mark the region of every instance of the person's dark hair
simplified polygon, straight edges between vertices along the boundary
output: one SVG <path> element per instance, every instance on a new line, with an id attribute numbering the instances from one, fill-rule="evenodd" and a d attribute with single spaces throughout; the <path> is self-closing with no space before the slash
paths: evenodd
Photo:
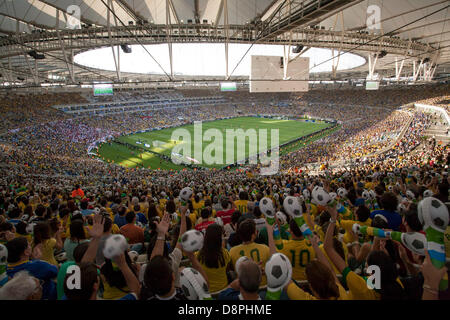
<path id="1" fill-rule="evenodd" d="M 27 228 L 27 223 L 26 223 L 23 221 L 19 221 L 16 225 L 16 232 L 21 235 L 27 235 L 26 226 Z"/>
<path id="2" fill-rule="evenodd" d="M 88 248 L 89 244 L 89 242 L 84 242 L 79 244 L 75 247 L 75 248 L 73 252 L 74 261 L 78 264 L 82 262 L 81 261 Z"/>
<path id="3" fill-rule="evenodd" d="M 124 288 L 127 284 L 122 272 L 120 269 L 114 267 L 112 260 L 105 258 L 105 262 L 101 268 L 101 272 L 110 286 L 120 289 Z M 129 255 L 125 252 L 124 257 L 125 255 L 125 260 L 132 272 L 137 276 L 137 271 L 135 266 L 133 265 Z"/>
<path id="4" fill-rule="evenodd" d="M 166 211 L 171 214 L 171 213 L 175 213 L 176 211 L 176 206 L 174 201 L 173 200 L 169 200 L 168 202 L 167 200 L 166 207 Z"/>
<path id="5" fill-rule="evenodd" d="M 127 210 L 126 207 L 122 206 L 118 209 L 118 212 L 121 217 L 122 216 L 126 215 Z"/>
<path id="6" fill-rule="evenodd" d="M 242 200 L 249 200 L 248 193 L 246 191 L 242 191 L 240 192 L 239 193 L 239 199 Z"/>
<path id="7" fill-rule="evenodd" d="M 405 220 L 408 225 L 413 231 L 418 232 L 422 230 L 422 225 L 418 217 L 417 205 L 415 204 L 411 204 L 408 211 L 404 214 Z"/>
<path id="8" fill-rule="evenodd" d="M 139 213 L 140 211 L 140 205 L 138 204 L 134 206 L 133 209 L 135 213 Z"/>
<path id="9" fill-rule="evenodd" d="M 64 291 L 65 295 L 68 300 L 89 300 L 92 296 L 95 284 L 99 282 L 97 271 L 97 267 L 91 262 L 84 262 L 79 264 L 80 272 L 80 289 L 75 288 L 69 289 L 67 286 L 68 279 L 72 274 L 66 274 L 64 281 Z"/>
<path id="10" fill-rule="evenodd" d="M 319 216 L 319 220 L 318 224 L 319 226 L 323 226 L 327 221 L 328 223 L 331 217 L 330 213 L 327 211 L 323 211 Z"/>
<path id="11" fill-rule="evenodd" d="M 320 299 L 324 299 L 339 298 L 340 295 L 339 290 L 332 273 L 333 271 L 327 266 L 318 260 L 313 260 L 306 265 L 305 271 L 310 287 L 318 294 Z"/>
<path id="12" fill-rule="evenodd" d="M 51 238 L 51 230 L 50 226 L 48 222 L 38 222 L 34 227 L 33 233 L 34 239 L 34 245 L 37 245 Z"/>
<path id="13" fill-rule="evenodd" d="M 204 219 L 208 219 L 210 217 L 211 213 L 209 209 L 207 208 L 203 208 L 201 211 L 201 218 Z"/>
<path id="14" fill-rule="evenodd" d="M 136 214 L 132 211 L 131 211 L 127 213 L 125 218 L 127 223 L 132 223 L 136 216 Z"/>
<path id="15" fill-rule="evenodd" d="M 21 213 L 21 210 L 19 208 L 15 207 L 14 209 L 8 212 L 8 217 L 11 219 L 15 219 L 19 217 Z"/>
<path id="16" fill-rule="evenodd" d="M 27 216 L 32 217 L 33 213 L 33 207 L 31 205 L 27 205 L 24 210 L 24 215 L 29 215 Z"/>
<path id="17" fill-rule="evenodd" d="M 105 233 L 110 231 L 112 227 L 113 223 L 111 217 L 110 219 L 109 215 L 105 215 L 104 218 L 104 225 L 103 232 Z"/>
<path id="18" fill-rule="evenodd" d="M 378 184 L 380 185 L 375 186 L 375 192 L 377 196 L 382 196 L 384 194 L 385 190 L 385 189 L 382 185 Z"/>
<path id="19" fill-rule="evenodd" d="M 82 210 L 86 210 L 88 207 L 88 201 L 83 201 L 80 203 L 80 207 Z"/>
<path id="20" fill-rule="evenodd" d="M 297 237 L 302 237 L 303 235 L 303 234 L 297 224 L 294 220 L 295 219 L 291 219 L 289 223 L 289 228 L 292 233 Z"/>
<path id="21" fill-rule="evenodd" d="M 237 224 L 239 220 L 239 219 L 241 216 L 241 212 L 237 210 L 235 210 L 232 214 L 231 219 L 231 223 L 233 224 Z"/>
<path id="22" fill-rule="evenodd" d="M 51 233 L 50 232 L 51 237 L 55 237 L 54 236 L 58 230 L 61 224 L 59 220 L 56 217 L 51 219 L 48 222 L 50 227 Z"/>
<path id="23" fill-rule="evenodd" d="M 368 265 L 375 265 L 379 267 L 381 272 L 380 280 L 381 282 L 381 287 L 378 291 L 381 295 L 381 300 L 402 300 L 406 298 L 406 294 L 404 290 L 401 286 L 397 281 L 398 276 L 398 272 L 395 264 L 391 258 L 383 251 L 372 251 L 367 258 Z"/>
<path id="24" fill-rule="evenodd" d="M 347 189 L 348 191 L 347 196 L 346 196 L 353 205 L 355 205 L 357 197 L 355 189 L 352 187 Z"/>
<path id="25" fill-rule="evenodd" d="M 152 258 L 150 262 L 147 265 L 144 275 L 144 285 L 152 292 L 158 295 L 165 295 L 169 293 L 172 287 L 173 281 L 173 271 L 169 262 L 165 257 L 159 255 Z"/>
<path id="26" fill-rule="evenodd" d="M 40 204 L 36 207 L 35 211 L 35 215 L 39 217 L 43 217 L 46 212 L 46 209 L 44 205 Z"/>
<path id="27" fill-rule="evenodd" d="M 449 198 L 449 184 L 445 182 L 441 183 L 439 183 L 437 187 L 438 189 L 438 194 L 433 196 L 444 202 L 448 202 Z"/>
<path id="28" fill-rule="evenodd" d="M 385 192 L 381 197 L 380 202 L 380 206 L 384 209 L 388 211 L 396 211 L 398 203 L 398 200 L 396 196 L 391 192 Z"/>
<path id="29" fill-rule="evenodd" d="M 25 251 L 28 247 L 28 240 L 24 237 L 17 237 L 7 242 L 5 245 L 8 251 L 8 257 L 7 259 L 8 263 L 16 263 L 20 261 L 21 256 Z"/>
<path id="30" fill-rule="evenodd" d="M 0 232 L 10 231 L 12 232 L 14 228 L 14 225 L 12 223 L 8 222 L 5 222 L 0 224 Z"/>
<path id="31" fill-rule="evenodd" d="M 223 267 L 225 263 L 222 246 L 222 227 L 217 224 L 210 224 L 206 229 L 204 240 L 204 244 L 201 250 L 199 251 L 198 260 L 209 268 L 216 268 Z"/>
<path id="32" fill-rule="evenodd" d="M 252 237 L 256 230 L 256 225 L 253 219 L 246 219 L 240 223 L 237 229 L 237 233 L 240 238 L 242 242 L 247 242 L 252 240 Z"/>
<path id="33" fill-rule="evenodd" d="M 69 215 L 70 213 L 70 209 L 66 208 L 63 209 L 58 212 L 59 216 L 61 219 Z"/>
<path id="34" fill-rule="evenodd" d="M 387 219 L 381 215 L 377 215 L 379 214 L 375 215 L 372 221 L 371 226 L 377 228 L 383 229 L 387 229 L 388 227 L 388 222 L 384 219 Z"/>
<path id="35" fill-rule="evenodd" d="M 225 198 L 221 200 L 221 205 L 224 211 L 225 210 L 226 210 L 229 204 L 229 200 Z"/>
<path id="36" fill-rule="evenodd" d="M 364 205 L 357 207 L 356 213 L 358 217 L 358 221 L 363 222 L 365 222 L 370 216 L 370 209 L 368 208 Z"/>
<path id="37" fill-rule="evenodd" d="M 86 239 L 85 231 L 84 229 L 84 225 L 83 221 L 79 220 L 74 220 L 70 225 L 70 236 L 72 240 L 78 241 Z"/>
<path id="38" fill-rule="evenodd" d="M 158 214 L 157 209 L 154 203 L 151 203 L 149 206 L 148 212 L 148 216 L 149 220 L 150 218 L 158 216 Z"/>
<path id="39" fill-rule="evenodd" d="M 261 210 L 260 210 L 259 206 L 255 206 L 253 212 L 253 213 L 256 218 L 261 218 L 262 214 Z"/>

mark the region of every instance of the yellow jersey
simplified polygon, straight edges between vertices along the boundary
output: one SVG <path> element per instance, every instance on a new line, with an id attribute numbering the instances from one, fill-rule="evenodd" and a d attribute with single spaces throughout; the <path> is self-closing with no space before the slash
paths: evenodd
<path id="1" fill-rule="evenodd" d="M 340 274 L 340 273 L 331 260 L 327 255 L 323 246 L 323 244 L 322 243 L 319 247 L 322 251 L 327 259 L 328 259 L 329 263 L 332 267 L 336 275 Z M 348 249 L 346 245 L 344 243 L 343 248 L 345 259 L 344 258 L 346 265 L 348 261 Z"/>
<path id="2" fill-rule="evenodd" d="M 222 290 L 228 286 L 228 281 L 226 271 L 228 266 L 231 261 L 231 257 L 229 252 L 224 248 L 222 248 L 222 252 L 224 259 L 224 265 L 217 268 L 210 268 L 206 266 L 203 262 L 199 262 L 207 275 L 209 283 L 209 290 L 213 293 Z M 198 258 L 200 252 L 196 252 L 196 257 Z"/>
<path id="3" fill-rule="evenodd" d="M 204 201 L 202 200 L 198 202 L 194 202 L 196 201 L 194 200 L 193 199 L 192 204 L 195 214 L 198 216 L 196 217 L 200 217 L 201 210 L 204 206 Z"/>
<path id="4" fill-rule="evenodd" d="M 269 247 L 263 244 L 258 244 L 253 242 L 249 244 L 243 244 L 235 246 L 230 249 L 230 254 L 233 267 L 235 267 L 236 262 L 241 256 L 245 256 L 251 259 L 257 263 L 260 263 L 260 261 L 263 268 L 270 257 L 270 251 Z M 267 282 L 265 274 L 263 274 L 262 277 L 261 286 L 265 286 Z"/>
<path id="5" fill-rule="evenodd" d="M 304 239 L 302 240 L 282 240 L 283 248 L 277 251 L 287 256 L 291 262 L 293 271 L 292 278 L 299 281 L 307 280 L 305 272 L 306 265 L 315 258 L 315 253 L 309 240 Z"/>
<path id="6" fill-rule="evenodd" d="M 347 244 L 355 242 L 359 240 L 358 238 L 353 236 L 351 232 L 352 230 L 353 225 L 356 223 L 362 226 L 366 226 L 370 227 L 372 222 L 373 221 L 369 218 L 364 222 L 357 221 L 351 220 L 341 220 L 340 223 L 340 227 L 344 229 L 346 232 L 343 237 L 343 240 L 344 244 Z"/>
<path id="7" fill-rule="evenodd" d="M 287 294 L 290 300 L 319 300 L 319 299 L 312 295 L 306 292 L 300 288 L 294 283 L 292 283 L 288 286 L 287 290 Z M 332 300 L 349 300 L 349 296 L 348 294 L 343 287 L 339 284 L 337 284 L 339 291 L 339 297 L 336 299 L 329 299 Z"/>
<path id="8" fill-rule="evenodd" d="M 47 262 L 53 265 L 58 266 L 58 264 L 54 256 L 54 249 L 56 245 L 56 239 L 52 238 L 51 238 L 47 240 L 45 240 L 42 244 L 42 255 L 40 260 L 46 261 Z"/>
<path id="9" fill-rule="evenodd" d="M 243 214 L 247 213 L 248 212 L 247 203 L 248 205 L 248 200 L 235 200 L 234 203 L 239 211 Z"/>

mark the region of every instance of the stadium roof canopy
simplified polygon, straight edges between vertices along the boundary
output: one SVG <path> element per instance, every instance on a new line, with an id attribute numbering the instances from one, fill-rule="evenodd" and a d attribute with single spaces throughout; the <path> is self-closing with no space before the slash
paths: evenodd
<path id="1" fill-rule="evenodd" d="M 410 81 L 425 81 L 447 79 L 450 72 L 450 28 L 449 1 L 445 0 L 273 0 L 56 0 L 0 0 L 0 82 L 8 85 L 20 82 L 32 84 L 53 83 L 77 84 L 81 82 L 104 81 L 113 82 L 186 80 L 190 77 L 178 77 L 170 72 L 160 75 L 147 75 L 121 72 L 120 67 L 120 56 L 124 54 L 122 50 L 113 50 L 117 69 L 113 71 L 100 70 L 76 64 L 73 57 L 81 52 L 97 48 L 124 45 L 146 45 L 167 43 L 170 48 L 172 43 L 223 43 L 225 51 L 229 43 L 262 44 L 279 44 L 302 49 L 300 54 L 313 47 L 333 49 L 335 71 L 312 74 L 309 80 L 332 80 L 365 79 L 368 73 L 378 73 L 382 78 L 406 79 Z M 367 63 L 349 70 L 339 70 L 339 52 L 353 52 L 365 58 Z M 235 76 L 229 69 L 227 79 L 243 80 L 242 76 Z M 148 53 L 150 59 L 155 59 Z"/>

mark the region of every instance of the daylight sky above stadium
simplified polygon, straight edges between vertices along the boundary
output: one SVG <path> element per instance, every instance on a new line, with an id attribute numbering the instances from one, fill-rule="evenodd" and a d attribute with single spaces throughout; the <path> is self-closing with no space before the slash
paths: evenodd
<path id="1" fill-rule="evenodd" d="M 174 74 L 179 75 L 202 76 L 225 76 L 225 52 L 223 44 L 202 43 L 182 44 L 174 43 L 173 48 L 173 62 Z M 152 74 L 164 74 L 158 65 L 140 45 L 133 45 L 131 54 L 120 53 L 120 70 L 126 72 Z M 85 66 L 106 70 L 115 71 L 115 65 L 111 47 L 105 47 L 84 52 L 75 56 L 75 62 Z M 254 45 L 233 73 L 232 76 L 250 76 L 250 60 L 252 55 L 283 56 L 283 45 Z M 330 72 L 332 68 L 332 53 L 330 49 L 311 48 L 301 56 L 310 58 L 310 72 Z M 170 73 L 169 51 L 166 43 L 156 45 L 147 45 L 146 48 L 167 73 Z M 246 44 L 229 44 L 229 72 L 231 73 L 250 45 Z M 355 54 L 345 53 L 340 56 L 338 70 L 354 68 L 365 63 L 365 59 Z"/>

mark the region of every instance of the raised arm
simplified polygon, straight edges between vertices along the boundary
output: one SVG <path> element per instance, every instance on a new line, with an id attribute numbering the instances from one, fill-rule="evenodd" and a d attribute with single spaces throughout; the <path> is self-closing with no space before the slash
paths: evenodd
<path id="1" fill-rule="evenodd" d="M 161 222 L 153 222 L 156 224 L 157 238 L 156 243 L 153 249 L 151 256 L 149 260 L 158 255 L 162 256 L 164 252 L 165 236 L 169 228 L 170 222 L 170 215 L 166 212 L 163 217 Z"/>
<path id="2" fill-rule="evenodd" d="M 93 225 L 91 229 L 90 228 L 89 233 L 91 237 L 88 248 L 83 257 L 81 262 L 95 262 L 96 257 L 101 236 L 103 235 L 104 227 L 104 217 L 100 214 L 96 214 L 94 217 L 93 221 Z"/>
<path id="3" fill-rule="evenodd" d="M 181 251 L 182 249 L 181 242 L 179 241 L 182 236 L 186 231 L 187 227 L 186 220 L 186 212 L 188 207 L 186 206 L 182 206 L 180 209 L 181 218 L 181 222 L 179 234 L 178 239 L 176 246 L 177 249 L 178 247 Z"/>
<path id="4" fill-rule="evenodd" d="M 266 221 L 265 221 L 268 238 L 268 242 L 270 251 L 270 255 L 272 255 L 277 252 L 277 248 L 276 247 L 273 235 L 273 228 L 266 220 Z"/>
<path id="5" fill-rule="evenodd" d="M 320 239 L 317 235 L 313 235 L 310 239 L 311 243 L 316 255 L 317 259 L 328 267 L 332 274 L 336 283 L 340 283 L 334 271 L 332 266 L 330 265 L 329 261 L 325 255 L 319 247 L 319 243 Z"/>
<path id="6" fill-rule="evenodd" d="M 334 230 L 336 226 L 337 212 L 335 207 L 327 209 L 331 216 L 330 223 L 327 230 L 325 237 L 324 243 L 324 247 L 325 251 L 332 262 L 336 267 L 341 274 L 346 266 L 345 262 L 342 258 L 335 250 L 333 246 L 333 242 Z"/>
<path id="7" fill-rule="evenodd" d="M 192 267 L 193 268 L 200 272 L 200 274 L 204 277 L 209 287 L 209 281 L 206 273 L 201 265 L 193 252 L 191 252 L 183 251 L 184 255 L 187 256 L 190 261 L 191 261 Z"/>
<path id="8" fill-rule="evenodd" d="M 130 290 L 130 292 L 136 294 L 136 296 L 138 296 L 140 291 L 140 284 L 138 279 L 134 273 L 132 271 L 128 265 L 126 261 L 125 256 L 125 252 L 120 255 L 114 259 L 115 262 L 121 271 L 124 277 L 127 284 L 127 286 Z"/>

